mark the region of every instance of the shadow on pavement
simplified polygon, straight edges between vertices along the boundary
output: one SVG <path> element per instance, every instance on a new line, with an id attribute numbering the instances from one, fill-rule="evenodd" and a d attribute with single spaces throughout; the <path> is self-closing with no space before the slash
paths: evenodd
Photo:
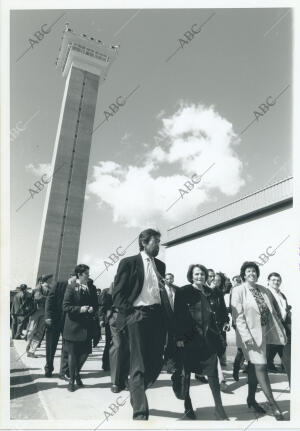
<path id="1" fill-rule="evenodd" d="M 12 368 L 14 369 L 10 369 L 10 373 L 24 372 L 27 371 L 38 370 L 41 368 Z"/>
<path id="2" fill-rule="evenodd" d="M 40 383 L 38 386 L 34 383 L 29 384 L 24 386 L 16 387 L 12 387 L 10 391 L 10 399 L 12 400 L 18 398 L 20 398 L 31 395 L 38 392 L 43 391 L 50 389 L 51 389 L 57 386 L 57 383 L 52 382 L 54 383 Z"/>
<path id="3" fill-rule="evenodd" d="M 154 409 L 150 409 L 149 414 L 151 416 L 168 417 L 176 419 L 179 419 L 183 417 L 184 413 L 170 412 L 172 411 Z M 182 407 L 183 409 L 184 411 L 184 407 Z"/>

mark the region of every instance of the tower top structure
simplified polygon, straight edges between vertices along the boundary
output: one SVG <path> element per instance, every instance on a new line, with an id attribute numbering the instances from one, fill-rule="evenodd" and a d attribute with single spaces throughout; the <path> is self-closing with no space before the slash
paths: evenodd
<path id="1" fill-rule="evenodd" d="M 61 39 L 61 43 L 58 56 L 55 63 L 57 67 L 61 69 L 63 78 L 67 76 L 72 66 L 88 71 L 99 76 L 101 81 L 105 80 L 109 69 L 116 57 L 119 47 L 118 45 L 110 46 L 105 45 L 101 40 L 90 37 L 85 34 L 77 34 L 69 27 L 69 23 L 66 23 Z"/>

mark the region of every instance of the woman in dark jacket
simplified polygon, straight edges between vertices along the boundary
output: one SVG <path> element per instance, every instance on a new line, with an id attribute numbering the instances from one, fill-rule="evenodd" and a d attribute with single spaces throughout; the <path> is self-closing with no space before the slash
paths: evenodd
<path id="1" fill-rule="evenodd" d="M 226 306 L 224 298 L 224 295 L 226 291 L 226 276 L 221 272 L 217 272 L 213 281 L 211 284 L 210 289 L 206 287 L 205 292 L 210 303 L 213 312 L 215 316 L 216 323 L 220 333 L 224 340 L 224 345 L 226 346 L 226 331 L 230 331 L 230 320 L 227 307 Z M 223 351 L 218 354 L 218 361 L 219 379 L 220 383 L 221 391 L 225 393 L 231 393 L 226 383 L 225 376 L 222 370 L 221 365 L 226 366 L 226 347 Z"/>
<path id="2" fill-rule="evenodd" d="M 208 275 L 207 269 L 202 264 L 190 265 L 187 275 L 188 280 L 191 284 L 184 286 L 178 290 L 175 302 L 174 309 L 176 324 L 176 336 L 178 348 L 182 348 L 184 367 L 189 376 L 193 372 L 206 375 L 211 389 L 215 404 L 215 415 L 217 420 L 229 420 L 224 410 L 221 398 L 217 367 L 217 353 L 222 347 L 222 339 L 218 331 L 213 313 L 209 303 L 204 293 L 204 288 Z M 189 393 L 185 399 L 185 416 L 189 419 L 196 419 L 192 405 Z"/>
<path id="3" fill-rule="evenodd" d="M 77 281 L 72 284 L 68 284 L 64 297 L 63 306 L 63 310 L 66 314 L 64 329 L 63 334 L 65 351 L 68 353 L 68 361 L 70 376 L 68 390 L 72 392 L 75 390 L 75 380 L 78 387 L 82 387 L 83 384 L 79 373 L 89 354 L 92 353 L 92 344 L 93 332 L 97 324 L 96 319 L 98 308 L 97 292 L 95 287 L 89 278 L 89 266 L 81 264 L 76 266 L 75 273 L 77 277 Z"/>
<path id="4" fill-rule="evenodd" d="M 211 286 L 210 293 L 208 297 L 212 310 L 215 315 L 216 322 L 219 329 L 225 341 L 226 341 L 226 330 L 230 329 L 229 323 L 230 321 L 228 311 L 225 303 L 224 296 L 226 289 L 225 283 L 226 279 L 225 275 L 221 272 L 215 274 L 215 278 Z"/>

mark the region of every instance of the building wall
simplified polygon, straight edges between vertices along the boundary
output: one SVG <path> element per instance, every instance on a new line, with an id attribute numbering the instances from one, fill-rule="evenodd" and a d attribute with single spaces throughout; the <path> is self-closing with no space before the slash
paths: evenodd
<path id="1" fill-rule="evenodd" d="M 167 271 L 173 272 L 175 276 L 175 284 L 182 285 L 187 283 L 186 275 L 189 264 L 194 263 L 202 263 L 208 268 L 225 272 L 231 279 L 233 275 L 239 274 L 241 264 L 247 260 L 253 260 L 261 264 L 260 268 L 261 274 L 259 282 L 265 285 L 269 273 L 275 271 L 281 273 L 283 280 L 282 288 L 287 294 L 295 287 L 295 263 L 291 256 L 295 255 L 294 245 L 291 236 L 279 246 L 274 255 L 269 257 L 264 265 L 260 257 L 262 253 L 266 254 L 267 247 L 270 255 L 274 250 L 288 235 L 292 234 L 293 224 L 292 216 L 293 212 L 292 208 L 287 208 L 262 217 L 238 224 L 228 228 L 224 229 L 166 248 L 166 259 Z"/>

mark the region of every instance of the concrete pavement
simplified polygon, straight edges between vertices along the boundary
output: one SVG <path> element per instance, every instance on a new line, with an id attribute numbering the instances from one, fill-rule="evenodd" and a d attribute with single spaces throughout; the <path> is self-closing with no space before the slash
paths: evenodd
<path id="1" fill-rule="evenodd" d="M 59 379 L 57 373 L 50 378 L 44 378 L 45 352 L 45 341 L 37 351 L 38 358 L 27 358 L 25 350 L 26 342 L 22 340 L 14 340 L 14 348 L 20 360 L 13 355 L 12 361 L 11 419 L 43 419 L 47 418 L 51 420 L 96 420 L 97 429 L 115 427 L 122 421 L 131 421 L 132 428 L 138 426 L 138 421 L 132 422 L 132 410 L 129 399 L 129 392 L 123 391 L 117 395 L 110 391 L 110 377 L 108 372 L 101 371 L 102 363 L 101 359 L 104 345 L 102 340 L 90 356 L 82 371 L 82 377 L 85 387 L 77 390 L 73 393 L 67 392 L 67 382 Z M 246 406 L 247 390 L 247 375 L 240 373 L 240 382 L 235 382 L 232 377 L 232 360 L 236 350 L 234 343 L 234 334 L 230 333 L 228 339 L 228 365 L 223 370 L 232 393 L 228 394 L 222 393 L 223 404 L 227 413 L 231 420 L 244 421 L 245 427 L 257 421 L 263 423 L 274 423 L 275 419 L 268 410 L 267 415 L 259 417 Z M 170 375 L 162 372 L 154 386 L 147 391 L 152 426 L 179 427 L 174 422 L 183 419 L 183 401 L 176 399 L 171 386 Z M 198 420 L 215 420 L 212 394 L 207 384 L 201 384 L 193 378 L 191 384 L 191 396 Z M 273 392 L 276 399 L 286 418 L 289 419 L 290 399 L 289 387 L 286 374 L 270 374 Z M 59 372 L 59 365 L 61 342 L 59 344 L 54 363 L 55 368 L 54 373 Z M 258 391 L 256 399 L 266 407 L 264 393 Z M 18 363 L 16 367 L 16 358 Z"/>

